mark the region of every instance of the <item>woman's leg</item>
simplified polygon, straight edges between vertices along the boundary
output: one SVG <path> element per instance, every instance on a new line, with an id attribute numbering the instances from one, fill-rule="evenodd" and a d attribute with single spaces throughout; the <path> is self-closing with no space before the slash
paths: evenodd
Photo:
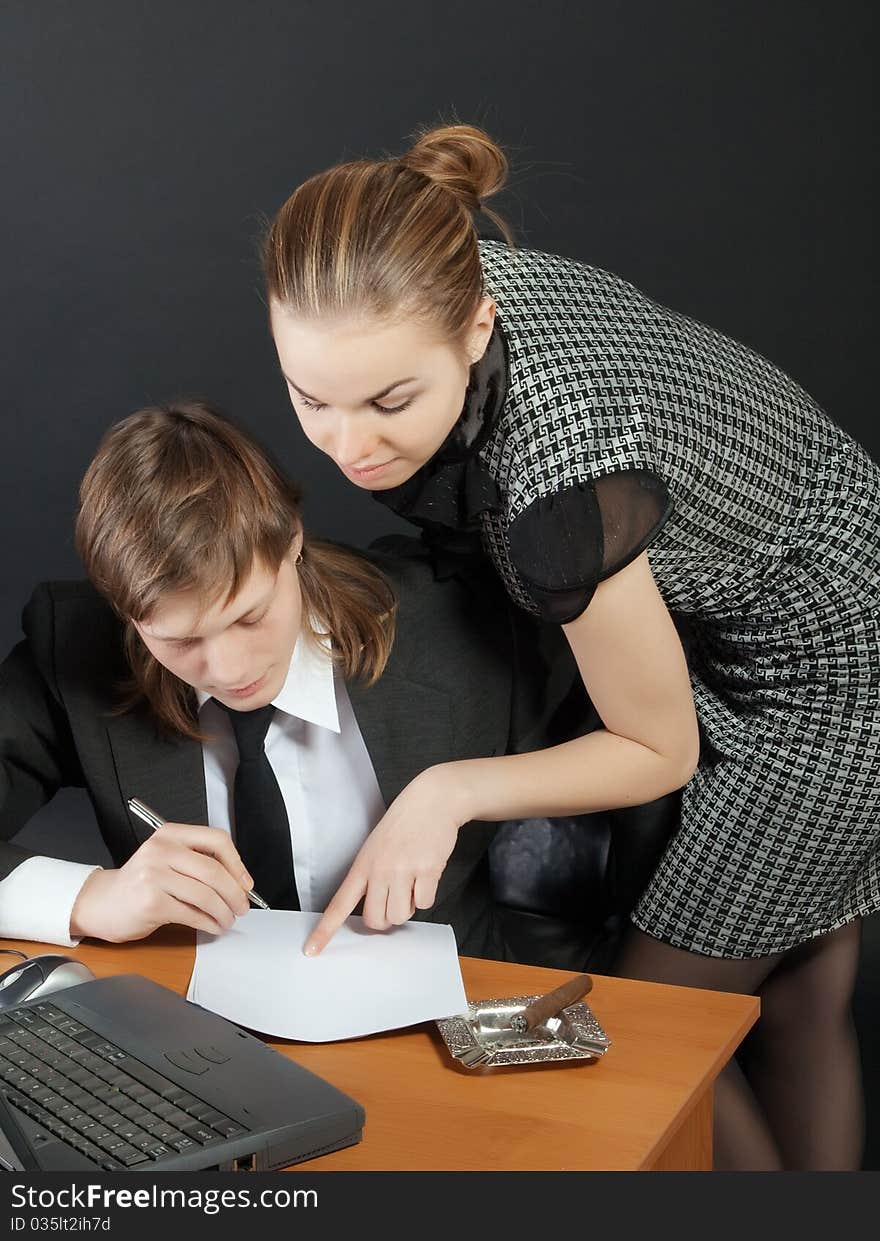
<path id="1" fill-rule="evenodd" d="M 744 1051 L 745 1072 L 779 1145 L 786 1170 L 858 1170 L 861 1164 L 863 1136 L 863 1099 L 859 1053 L 850 1004 L 858 966 L 861 924 L 856 920 L 829 934 L 806 942 L 789 952 L 760 989 L 762 1016 Z"/>
<path id="2" fill-rule="evenodd" d="M 615 963 L 615 972 L 621 976 L 669 984 L 756 995 L 762 984 L 786 955 L 779 953 L 758 958 L 732 959 L 707 956 L 674 947 L 631 926 Z M 714 1105 L 714 1167 L 719 1170 L 782 1170 L 781 1155 L 765 1116 L 737 1063 L 731 1062 L 716 1081 Z"/>
<path id="3" fill-rule="evenodd" d="M 615 965 L 619 974 L 648 980 L 760 995 L 763 1013 L 745 1048 L 746 1076 L 733 1061 L 718 1078 L 715 1096 L 715 1167 L 721 1169 L 855 1170 L 860 1166 L 863 1137 L 863 1103 L 859 1054 L 850 1005 L 859 958 L 860 923 L 854 922 L 830 934 L 806 942 L 788 952 L 740 960 L 704 956 L 675 948 L 632 928 Z"/>
<path id="4" fill-rule="evenodd" d="M 713 1115 L 713 1169 L 717 1171 L 783 1171 L 784 1167 L 781 1152 L 762 1109 L 737 1060 L 732 1059 L 715 1081 Z"/>

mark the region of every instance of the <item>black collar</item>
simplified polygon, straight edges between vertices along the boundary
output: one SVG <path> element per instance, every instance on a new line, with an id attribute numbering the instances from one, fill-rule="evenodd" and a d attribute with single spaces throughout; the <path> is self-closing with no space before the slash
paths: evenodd
<path id="1" fill-rule="evenodd" d="M 461 413 L 446 439 L 431 459 L 409 479 L 398 487 L 372 493 L 375 499 L 409 521 L 427 528 L 442 527 L 465 531 L 478 530 L 480 513 L 500 509 L 500 495 L 494 479 L 478 455 L 496 427 L 503 408 L 508 386 L 508 347 L 501 324 L 497 319 L 484 356 L 473 366 Z"/>

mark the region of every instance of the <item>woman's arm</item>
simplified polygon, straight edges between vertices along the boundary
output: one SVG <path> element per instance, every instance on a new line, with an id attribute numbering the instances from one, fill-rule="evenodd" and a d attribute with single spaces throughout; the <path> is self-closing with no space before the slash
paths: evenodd
<path id="1" fill-rule="evenodd" d="M 370 835 L 304 949 L 309 956 L 321 951 L 363 896 L 366 925 L 380 930 L 406 921 L 416 909 L 433 905 L 438 882 L 463 824 L 471 820 L 497 821 L 519 818 L 563 816 L 652 801 L 688 782 L 698 759 L 698 730 L 686 663 L 677 632 L 651 574 L 647 553 L 643 555 L 599 585 L 587 610 L 564 629 L 586 688 L 606 727 L 571 741 L 533 753 L 447 762 L 425 770 L 405 788 Z"/>
<path id="2" fill-rule="evenodd" d="M 587 610 L 564 629 L 586 689 L 605 728 L 545 750 L 496 758 L 464 760 L 447 765 L 458 786 L 463 822 L 577 814 L 649 802 L 685 784 L 696 767 L 699 749 L 697 722 L 685 658 L 675 627 L 654 581 L 645 552 L 629 565 L 599 585 Z"/>

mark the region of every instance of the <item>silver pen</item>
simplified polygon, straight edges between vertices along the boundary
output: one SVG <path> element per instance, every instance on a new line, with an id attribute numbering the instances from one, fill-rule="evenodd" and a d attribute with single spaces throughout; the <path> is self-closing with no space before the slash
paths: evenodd
<path id="1" fill-rule="evenodd" d="M 154 830 L 166 825 L 166 821 L 158 814 L 143 802 L 133 797 L 128 799 L 127 805 L 130 811 L 136 815 Z M 255 891 L 251 890 L 247 893 L 249 901 L 255 906 L 264 910 L 269 910 L 269 906 Z"/>

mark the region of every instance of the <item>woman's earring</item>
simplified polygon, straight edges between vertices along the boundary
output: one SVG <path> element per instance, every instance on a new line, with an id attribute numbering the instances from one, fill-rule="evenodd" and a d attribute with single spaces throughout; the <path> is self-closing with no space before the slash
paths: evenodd
<path id="1" fill-rule="evenodd" d="M 303 555 L 301 551 L 297 555 L 295 559 L 295 564 L 300 565 L 303 561 Z"/>

